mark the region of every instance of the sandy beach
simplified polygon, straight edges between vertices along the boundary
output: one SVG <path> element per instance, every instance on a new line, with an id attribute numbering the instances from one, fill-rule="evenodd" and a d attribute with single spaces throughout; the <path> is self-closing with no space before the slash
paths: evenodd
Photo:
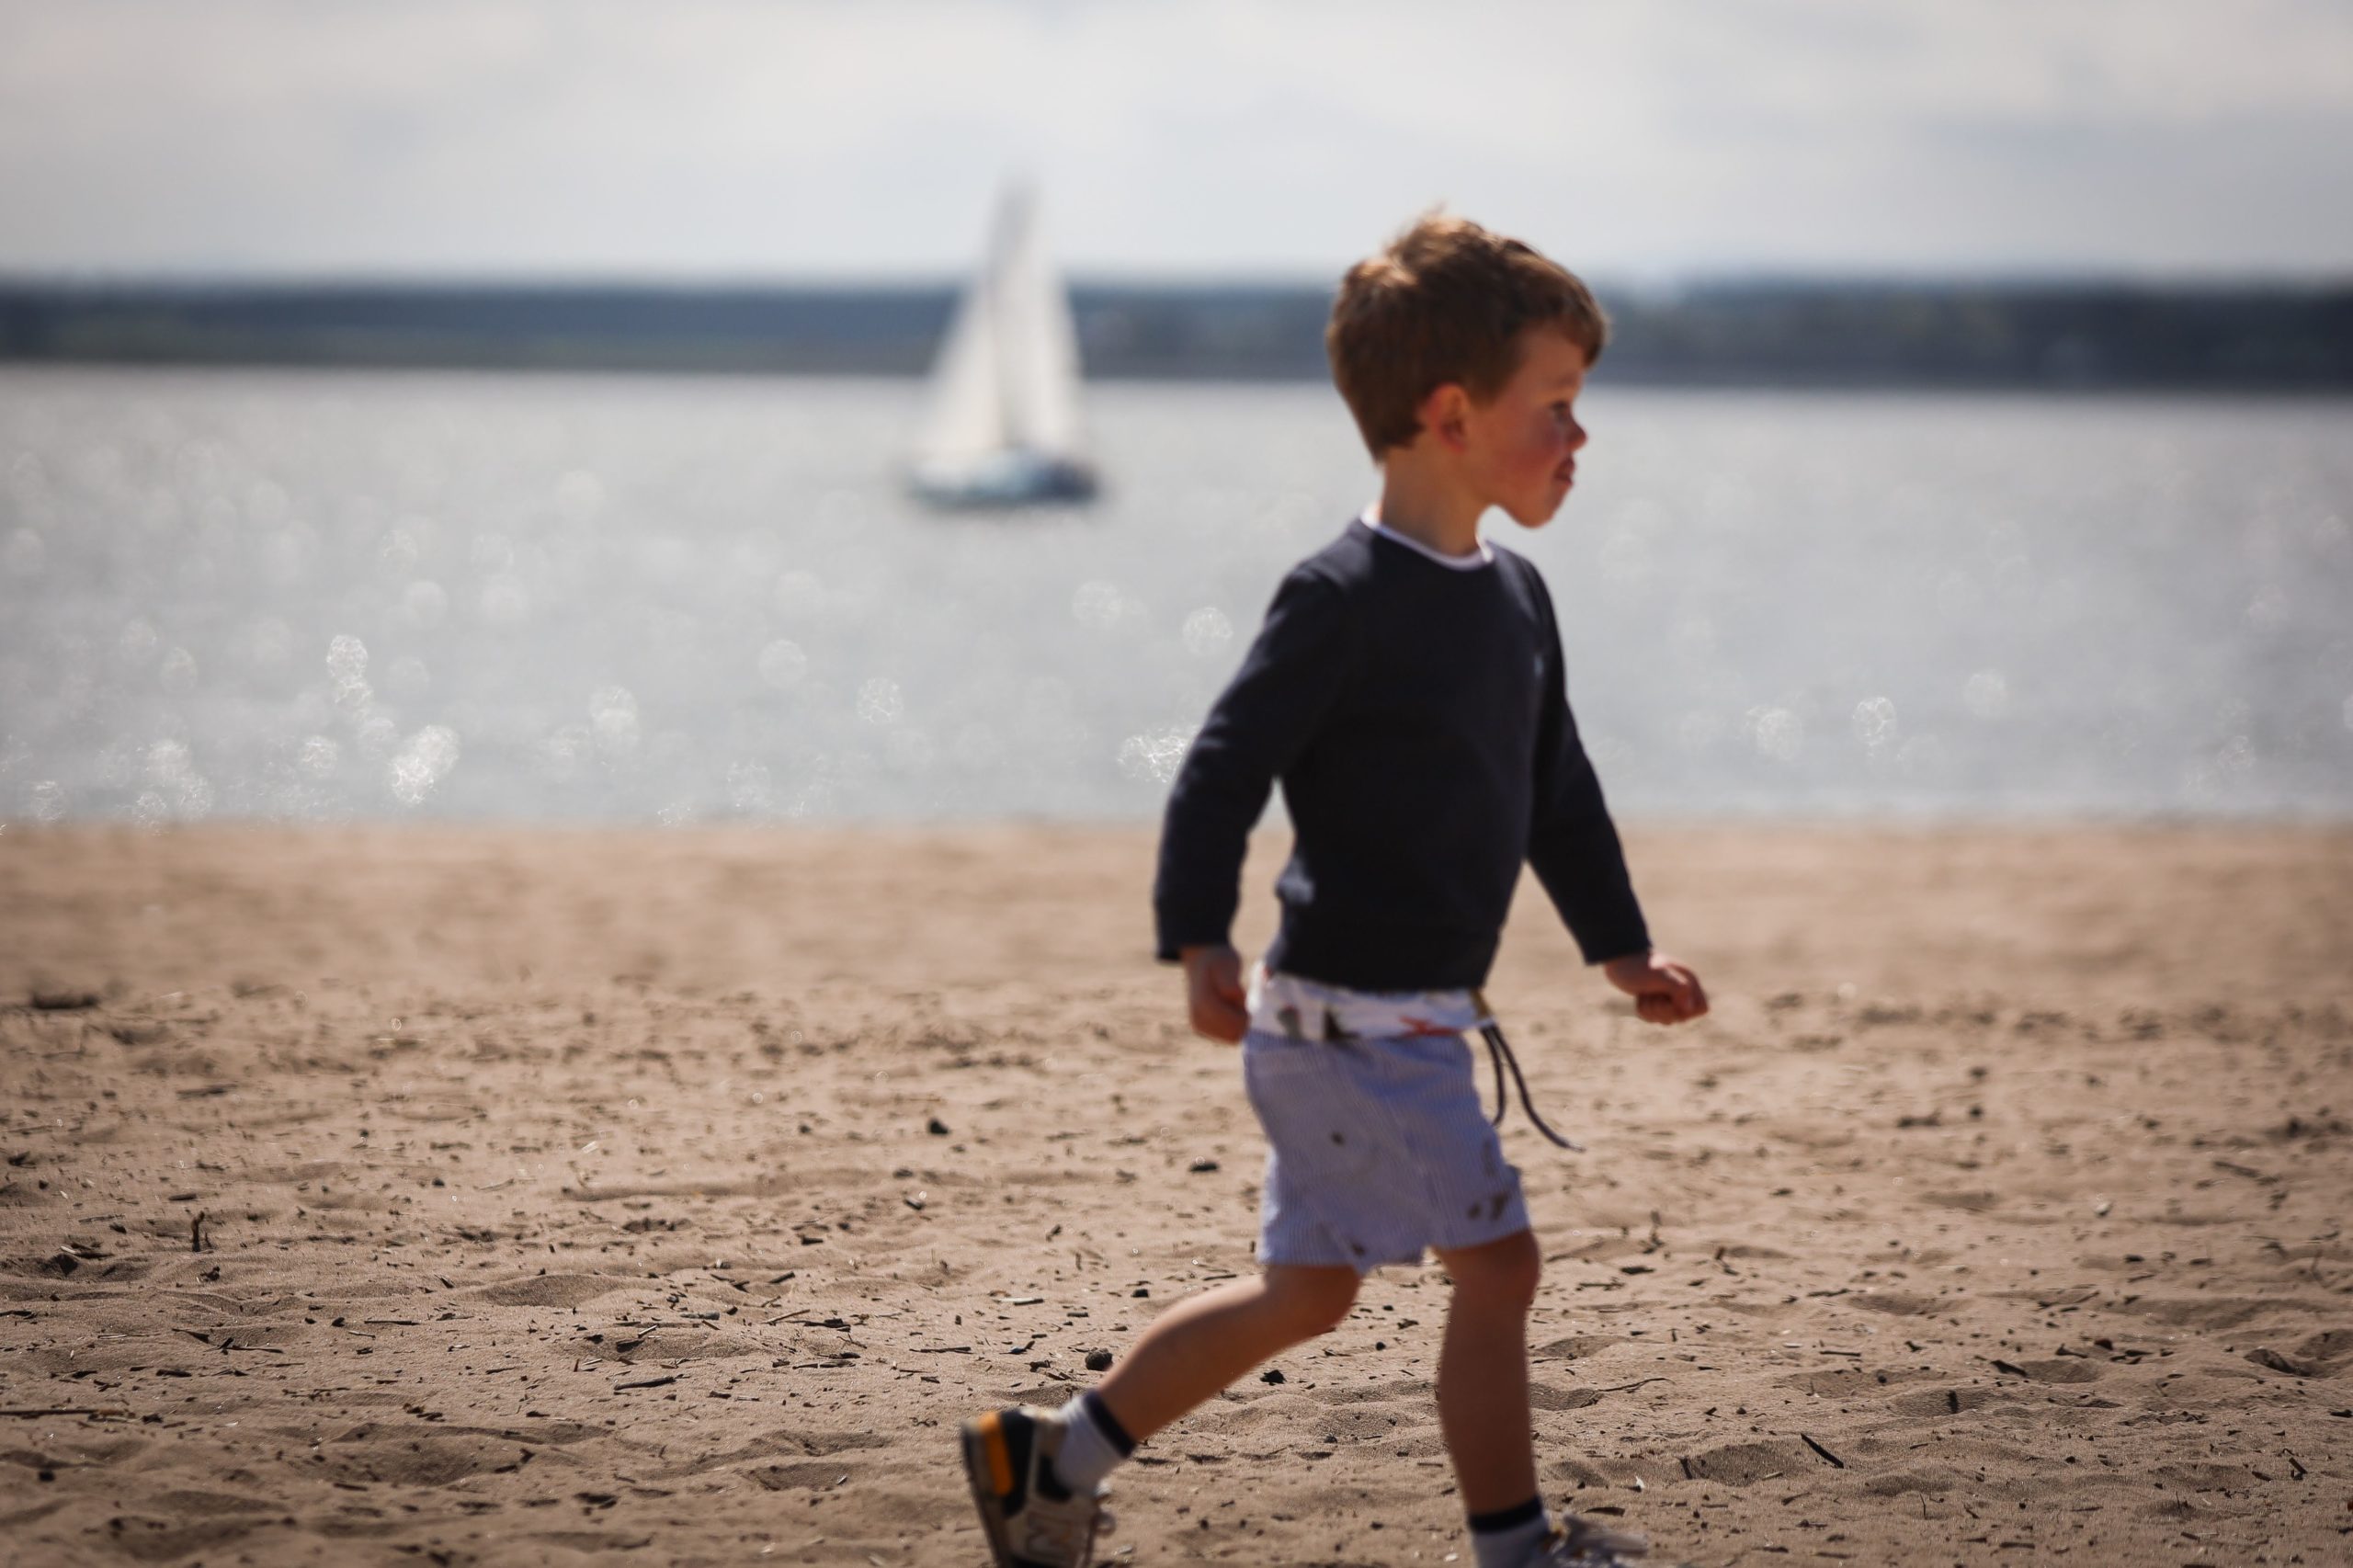
<path id="1" fill-rule="evenodd" d="M 1149 830 L 1013 827 L 914 831 L 10 828 L 0 857 L 0 1559 L 11 1563 L 979 1562 L 985 1557 L 952 1456 L 956 1421 L 990 1403 L 1061 1401 L 1171 1301 L 1249 1267 L 1261 1151 L 1230 1052 L 1186 1033 L 1176 976 L 1148 961 Z M 1650 1533 L 1668 1563 L 2325 1563 L 2353 1553 L 2353 829 L 2309 827 L 1861 828 L 1649 825 L 1628 838 L 1654 931 L 1709 980 L 1716 1013 L 1686 1030 L 1648 1028 L 1587 971 L 1530 884 L 1492 986 L 1545 1115 L 1590 1146 L 1568 1156 L 1508 1120 L 1549 1266 L 1531 1335 L 1541 1471 L 1552 1498 Z M 1348 1324 L 1204 1407 L 1117 1476 L 1116 1562 L 1394 1564 L 1470 1561 L 1430 1398 L 1446 1281 L 1434 1268 L 1376 1274 Z M 1278 843 L 1254 850 L 1242 937 L 1264 940 Z"/>

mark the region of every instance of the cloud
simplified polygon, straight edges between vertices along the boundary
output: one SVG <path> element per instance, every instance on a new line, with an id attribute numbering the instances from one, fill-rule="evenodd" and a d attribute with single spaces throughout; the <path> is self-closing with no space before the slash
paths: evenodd
<path id="1" fill-rule="evenodd" d="M 2047 0 L 2039 6 L 1859 0 L 1353 3 L 676 0 L 657 9 L 608 0 L 426 0 L 364 6 L 313 0 L 91 0 L 73 6 L 0 0 L 1 268 L 737 275 L 945 272 L 965 264 L 998 178 L 1024 167 L 1045 185 L 1060 250 L 1075 270 L 1326 272 L 1436 199 L 1572 254 L 1593 271 L 1714 271 L 1767 264 L 1877 271 L 1958 268 L 2343 269 L 2353 264 L 2353 174 L 2332 150 L 2353 141 L 2353 8 L 2327 0 Z"/>

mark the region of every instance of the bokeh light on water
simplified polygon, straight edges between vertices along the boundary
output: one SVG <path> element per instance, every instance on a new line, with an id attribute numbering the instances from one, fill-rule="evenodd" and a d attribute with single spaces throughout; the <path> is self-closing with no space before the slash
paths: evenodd
<path id="1" fill-rule="evenodd" d="M 921 413 L 922 387 L 892 381 L 74 370 L 0 372 L 0 823 L 448 817 L 658 822 L 958 817 L 1139 818 L 1154 812 L 1209 701 L 1240 659 L 1281 569 L 1338 530 L 1373 483 L 1343 412 L 1319 386 L 1090 386 L 1088 412 L 1111 490 L 1090 509 L 1005 517 L 927 514 L 901 496 L 893 469 Z M 2353 468 L 2343 403 L 1634 392 L 1600 382 L 1586 398 L 1593 438 L 1568 508 L 1542 533 L 1490 526 L 1544 566 L 1560 608 L 1583 733 L 1623 813 L 2353 813 Z"/>

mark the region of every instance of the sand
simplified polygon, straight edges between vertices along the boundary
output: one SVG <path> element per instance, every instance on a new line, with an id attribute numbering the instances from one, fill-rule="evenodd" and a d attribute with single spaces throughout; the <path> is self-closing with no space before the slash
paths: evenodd
<path id="1" fill-rule="evenodd" d="M 0 851 L 0 1558 L 11 1563 L 603 1562 L 970 1564 L 984 1557 L 951 1453 L 956 1421 L 991 1403 L 1063 1399 L 1171 1301 L 1249 1267 L 1261 1153 L 1229 1051 L 1187 1036 L 1174 975 L 1146 959 L 1150 834 L 1137 829 L 649 832 L 210 828 L 166 833 L 7 828 Z M 1546 1114 L 1591 1146 L 1568 1156 L 1509 1122 L 1549 1266 L 1532 1331 L 1540 1460 L 1552 1496 L 1654 1535 L 1664 1562 L 2329 1563 L 2353 1553 L 2353 830 L 2321 828 L 1890 830 L 1651 826 L 1629 837 L 1655 929 L 1711 983 L 1715 1016 L 1677 1032 L 1646 1028 L 1587 972 L 1539 901 L 1523 898 L 1493 988 Z M 1429 1392 L 1447 1284 L 1436 1268 L 1376 1274 L 1348 1323 L 1203 1407 L 1119 1475 L 1115 1562 L 1468 1563 Z M 1262 940 L 1275 845 L 1260 843 L 1244 936 Z"/>

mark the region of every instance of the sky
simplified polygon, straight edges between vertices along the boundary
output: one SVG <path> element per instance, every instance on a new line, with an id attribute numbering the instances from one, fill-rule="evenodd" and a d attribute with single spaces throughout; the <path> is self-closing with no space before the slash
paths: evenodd
<path id="1" fill-rule="evenodd" d="M 1010 176 L 1035 182 L 1062 267 L 1095 278 L 1324 278 L 1438 202 L 1608 278 L 1667 281 L 1762 272 L 1861 277 L 2123 275 L 2152 278 L 2353 277 L 2353 0 L 0 0 L 0 274 L 391 278 L 887 279 L 952 276 L 976 256 L 995 193 Z"/>

